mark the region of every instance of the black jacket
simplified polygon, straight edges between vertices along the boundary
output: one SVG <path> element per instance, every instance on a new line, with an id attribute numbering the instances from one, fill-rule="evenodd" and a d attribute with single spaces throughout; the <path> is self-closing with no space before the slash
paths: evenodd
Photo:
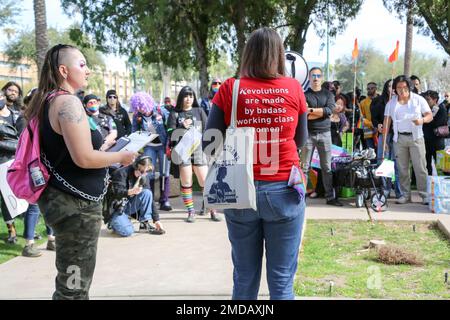
<path id="1" fill-rule="evenodd" d="M 134 168 L 132 165 L 120 168 L 111 173 L 111 183 L 109 184 L 108 191 L 104 199 L 103 208 L 103 215 L 105 223 L 108 223 L 113 213 L 122 210 L 126 200 L 128 197 L 128 190 L 132 189 L 137 179 L 134 174 Z M 146 189 L 150 189 L 149 176 L 145 176 L 140 181 L 139 185 Z M 153 202 L 152 204 L 152 218 L 154 222 L 160 220 L 159 215 Z"/>
<path id="2" fill-rule="evenodd" d="M 6 162 L 14 158 L 16 149 L 17 149 L 18 141 L 20 133 L 17 127 L 18 114 L 10 109 L 12 116 L 12 124 L 0 117 L 0 163 Z"/>
<path id="3" fill-rule="evenodd" d="M 427 144 L 432 144 L 442 150 L 445 146 L 445 137 L 438 137 L 434 134 L 434 130 L 438 127 L 447 125 L 448 116 L 447 111 L 445 107 L 440 105 L 437 113 L 433 116 L 433 120 L 429 123 L 423 124 L 423 130 L 425 142 Z"/>
<path id="4" fill-rule="evenodd" d="M 383 124 L 384 118 L 385 108 L 388 101 L 384 101 L 386 100 L 381 96 L 377 96 L 377 97 L 373 99 L 370 108 L 372 124 L 373 124 L 374 128 L 378 128 L 378 124 Z M 389 132 L 393 134 L 393 127 L 391 124 Z"/>
<path id="5" fill-rule="evenodd" d="M 124 136 L 131 134 L 132 128 L 131 122 L 129 116 L 127 112 L 123 107 L 119 107 L 117 112 L 116 112 L 109 107 L 107 106 L 103 106 L 98 110 L 102 113 L 112 117 L 113 118 L 117 128 L 117 139 L 118 139 Z"/>

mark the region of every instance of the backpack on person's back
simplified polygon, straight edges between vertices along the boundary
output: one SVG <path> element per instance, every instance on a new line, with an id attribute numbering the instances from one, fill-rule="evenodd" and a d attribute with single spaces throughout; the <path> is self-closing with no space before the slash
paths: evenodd
<path id="1" fill-rule="evenodd" d="M 23 199 L 32 204 L 36 204 L 40 196 L 45 189 L 49 181 L 50 175 L 46 167 L 41 160 L 40 148 L 38 119 L 34 118 L 30 122 L 20 136 L 16 152 L 15 159 L 11 165 L 7 172 L 7 181 L 10 186 L 12 191 L 17 198 Z"/>
<path id="2" fill-rule="evenodd" d="M 50 174 L 41 157 L 41 151 L 39 129 L 39 121 L 37 117 L 30 120 L 28 124 L 21 134 L 19 138 L 14 160 L 7 172 L 7 181 L 12 191 L 17 198 L 23 199 L 32 204 L 36 204 L 39 198 L 47 186 L 50 178 Z M 47 102 L 59 95 L 68 94 L 66 91 L 53 91 L 47 98 Z"/>

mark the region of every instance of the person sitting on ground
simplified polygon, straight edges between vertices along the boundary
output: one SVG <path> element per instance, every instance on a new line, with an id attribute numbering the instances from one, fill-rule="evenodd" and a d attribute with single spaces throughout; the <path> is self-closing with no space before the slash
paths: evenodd
<path id="1" fill-rule="evenodd" d="M 165 233 L 157 211 L 153 202 L 153 195 L 150 188 L 149 181 L 147 173 L 152 170 L 151 160 L 149 156 L 139 156 L 132 165 L 120 168 L 116 170 L 112 173 L 112 180 L 105 198 L 103 208 L 103 214 L 105 222 L 117 233 L 123 236 L 130 236 L 134 231 L 129 221 L 127 216 L 136 215 L 139 220 L 140 224 L 139 230 L 145 230 L 152 234 L 156 234 L 160 235 Z M 151 218 L 155 226 L 153 227 L 149 222 Z"/>
<path id="2" fill-rule="evenodd" d="M 89 94 L 83 98 L 83 105 L 86 111 L 88 118 L 89 124 L 92 130 L 96 130 L 98 128 L 102 135 L 104 142 L 100 149 L 101 152 L 108 149 L 114 144 L 117 137 L 117 128 L 115 123 L 112 117 L 108 115 L 99 112 L 100 102 L 99 98 L 93 94 Z"/>

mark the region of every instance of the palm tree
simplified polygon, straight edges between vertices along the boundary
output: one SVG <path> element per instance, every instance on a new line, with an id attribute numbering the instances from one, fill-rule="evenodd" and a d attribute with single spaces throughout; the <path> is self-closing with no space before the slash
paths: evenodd
<path id="1" fill-rule="evenodd" d="M 47 32 L 46 13 L 45 0 L 34 0 L 35 29 L 36 53 L 36 59 L 38 67 L 38 76 L 40 76 L 41 69 L 44 62 L 46 53 L 49 45 Z"/>
<path id="2" fill-rule="evenodd" d="M 405 46 L 404 69 L 404 73 L 407 77 L 411 75 L 411 59 L 412 53 L 413 31 L 413 20 L 414 14 L 413 12 L 414 2 L 413 0 L 409 0 L 408 3 L 408 7 L 406 23 L 406 33 Z"/>

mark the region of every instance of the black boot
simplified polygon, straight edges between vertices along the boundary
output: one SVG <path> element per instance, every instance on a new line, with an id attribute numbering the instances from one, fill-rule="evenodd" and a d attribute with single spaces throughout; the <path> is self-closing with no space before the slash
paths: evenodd
<path id="1" fill-rule="evenodd" d="M 205 204 L 202 198 L 202 207 L 199 213 L 200 216 L 204 216 L 206 214 L 205 211 Z M 203 189 L 205 188 L 201 187 L 200 186 L 202 194 L 203 196 Z"/>
<path id="2" fill-rule="evenodd" d="M 167 211 L 172 211 L 172 208 L 169 201 L 170 189 L 170 182 L 169 177 L 161 177 L 159 178 L 160 186 L 160 210 Z M 163 191 L 163 187 L 164 185 L 164 189 Z"/>

